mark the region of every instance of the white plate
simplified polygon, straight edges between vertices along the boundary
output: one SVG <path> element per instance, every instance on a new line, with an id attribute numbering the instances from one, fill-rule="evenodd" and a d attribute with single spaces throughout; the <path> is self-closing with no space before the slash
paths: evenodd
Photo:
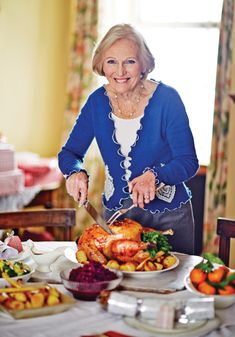
<path id="1" fill-rule="evenodd" d="M 214 299 L 215 304 L 215 308 L 219 309 L 223 309 L 232 306 L 235 302 L 235 295 L 231 294 L 233 295 L 208 295 L 204 294 L 196 289 L 191 282 L 189 274 L 185 276 L 184 282 L 186 289 L 195 295 L 202 297 L 213 297 Z"/>
<path id="2" fill-rule="evenodd" d="M 159 270 L 153 271 L 122 271 L 124 275 L 124 276 L 136 278 L 146 278 L 155 277 L 163 273 L 164 272 L 166 272 L 175 268 L 179 265 L 179 260 L 177 256 L 172 253 L 170 254 L 175 257 L 176 261 L 175 264 L 170 267 L 166 269 Z"/>
<path id="3" fill-rule="evenodd" d="M 136 278 L 146 278 L 155 277 L 164 272 L 166 272 L 173 269 L 177 267 L 179 263 L 179 259 L 178 258 L 175 254 L 171 253 L 176 259 L 176 263 L 170 267 L 166 269 L 153 271 L 123 271 L 122 269 L 122 274 L 123 272 L 124 276 Z M 76 253 L 75 250 L 69 247 L 65 249 L 64 254 L 67 259 L 74 263 L 77 263 L 78 265 L 82 265 L 77 261 L 76 257 Z"/>
<path id="4" fill-rule="evenodd" d="M 22 276 L 11 277 L 12 280 L 17 281 L 19 279 L 21 279 L 23 282 L 24 283 L 28 281 L 33 273 L 34 273 L 34 269 L 30 269 L 32 270 L 28 273 Z M 0 287 L 2 288 L 11 286 L 4 278 L 0 278 Z"/>
<path id="5" fill-rule="evenodd" d="M 220 319 L 216 318 L 209 320 L 200 321 L 195 323 L 183 324 L 178 323 L 176 327 L 172 329 L 164 329 L 156 327 L 155 321 L 151 320 L 147 320 L 143 321 L 137 318 L 125 317 L 124 319 L 127 324 L 132 327 L 143 330 L 148 332 L 155 333 L 159 336 L 175 336 L 179 337 L 183 336 L 188 337 L 200 336 L 206 334 L 211 331 L 217 328 L 220 323 Z"/>

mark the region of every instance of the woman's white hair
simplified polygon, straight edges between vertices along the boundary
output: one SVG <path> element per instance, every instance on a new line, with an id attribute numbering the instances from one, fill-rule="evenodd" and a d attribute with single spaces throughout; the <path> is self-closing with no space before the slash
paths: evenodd
<path id="1" fill-rule="evenodd" d="M 155 62 L 154 58 L 147 45 L 142 35 L 134 28 L 128 24 L 119 24 L 112 27 L 106 34 L 97 46 L 94 51 L 92 63 L 92 68 L 94 72 L 104 77 L 103 66 L 103 58 L 104 52 L 110 48 L 115 42 L 121 39 L 127 39 L 133 41 L 137 46 L 138 50 L 138 54 L 142 67 L 141 78 L 145 79 L 149 73 L 153 70 L 155 66 Z"/>

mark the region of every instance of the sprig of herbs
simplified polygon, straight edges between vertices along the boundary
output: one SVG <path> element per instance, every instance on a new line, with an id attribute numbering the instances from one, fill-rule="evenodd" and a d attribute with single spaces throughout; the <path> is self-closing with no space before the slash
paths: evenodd
<path id="1" fill-rule="evenodd" d="M 208 252 L 207 252 L 203 254 L 203 257 L 212 263 L 221 264 L 219 265 L 224 265 L 224 263 L 220 258 L 213 254 Z"/>
<path id="2" fill-rule="evenodd" d="M 214 263 L 224 265 L 223 261 L 219 258 L 213 254 L 211 253 L 205 253 L 204 252 L 203 257 L 205 259 L 194 267 L 202 270 L 202 271 L 210 273 L 208 272 L 211 272 L 214 268 L 213 262 Z"/>
<path id="3" fill-rule="evenodd" d="M 156 231 L 152 231 L 148 232 L 142 233 L 142 241 L 148 243 L 149 243 L 147 249 L 149 252 L 151 257 L 154 258 L 156 255 L 158 251 L 163 251 L 167 254 L 172 248 L 168 241 L 167 237 L 160 232 Z"/>

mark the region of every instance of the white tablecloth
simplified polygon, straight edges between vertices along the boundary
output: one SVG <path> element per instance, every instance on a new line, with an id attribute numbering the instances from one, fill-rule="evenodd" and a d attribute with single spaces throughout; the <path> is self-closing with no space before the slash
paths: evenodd
<path id="1" fill-rule="evenodd" d="M 136 329 L 127 325 L 122 317 L 110 314 L 102 309 L 98 303 L 94 302 L 87 302 L 78 300 L 75 306 L 68 311 L 54 315 L 27 319 L 16 320 L 4 313 L 0 313 L 0 337 L 62 337 L 66 336 L 73 337 L 79 337 L 83 335 L 91 335 L 100 334 L 105 331 L 115 331 L 129 335 L 138 337 L 169 336 L 177 336 L 175 335 L 150 333 Z M 190 336 L 195 337 L 205 336 L 210 337 L 230 337 L 235 336 L 235 305 L 227 309 L 216 310 L 216 315 L 221 320 L 221 324 L 219 328 L 206 334 L 203 331 L 199 333 L 191 331 L 186 337 Z M 75 247 L 75 243 L 69 242 L 46 242 L 42 243 L 36 243 L 39 249 L 49 248 L 52 249 L 61 246 L 66 246 Z M 188 269 L 187 258 L 182 256 L 182 262 L 179 254 L 180 264 L 175 270 L 164 273 L 169 278 L 170 282 L 167 286 L 171 283 L 176 281 L 178 268 L 186 264 Z M 146 294 L 144 296 L 155 296 L 157 301 L 158 296 L 168 296 L 168 298 L 187 298 L 191 296 L 189 292 L 185 290 L 168 295 Z M 56 265 L 59 269 L 63 265 L 67 266 L 69 262 L 64 256 L 61 256 L 54 266 L 54 273 L 56 270 Z M 62 284 L 55 285 L 61 291 L 67 293 Z M 174 280 L 171 279 L 174 274 Z M 142 280 L 143 284 L 146 281 Z"/>

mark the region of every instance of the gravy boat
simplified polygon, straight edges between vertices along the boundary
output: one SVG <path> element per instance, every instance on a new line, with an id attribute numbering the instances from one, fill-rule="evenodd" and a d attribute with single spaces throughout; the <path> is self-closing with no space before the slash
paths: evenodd
<path id="1" fill-rule="evenodd" d="M 62 247 L 59 247 L 53 250 L 46 252 L 42 252 L 36 249 L 35 245 L 33 241 L 29 239 L 24 247 L 24 249 L 28 251 L 31 256 L 31 257 L 35 262 L 37 265 L 35 269 L 40 272 L 46 273 L 51 272 L 51 268 L 50 267 L 59 257 L 64 255 L 64 252 L 67 247 L 66 246 Z"/>

